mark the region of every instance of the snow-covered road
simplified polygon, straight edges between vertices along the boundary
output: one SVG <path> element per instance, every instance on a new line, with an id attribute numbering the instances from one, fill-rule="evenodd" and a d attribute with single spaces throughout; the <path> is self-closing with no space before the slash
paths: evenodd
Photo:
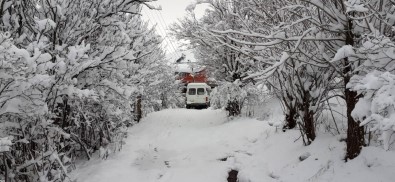
<path id="1" fill-rule="evenodd" d="M 255 141 L 265 133 L 269 126 L 265 122 L 254 120 L 234 121 L 228 122 L 225 113 L 219 110 L 195 110 L 177 109 L 175 110 L 167 110 L 151 114 L 147 117 L 139 124 L 131 128 L 125 145 L 120 153 L 116 154 L 105 161 L 101 161 L 96 164 L 86 163 L 87 167 L 82 167 L 75 175 L 79 181 L 93 182 L 126 181 L 135 181 L 146 182 L 150 181 L 211 182 L 226 181 L 229 168 L 236 167 L 232 158 L 226 161 L 219 160 L 227 157 L 239 155 L 248 157 L 251 155 L 248 150 Z"/>
<path id="2" fill-rule="evenodd" d="M 172 110 L 166 110 L 150 114 L 139 124 L 131 128 L 122 151 L 111 156 L 106 160 L 94 160 L 78 166 L 78 168 L 71 176 L 80 182 L 227 182 L 228 171 L 234 169 L 239 170 L 239 182 L 282 181 L 377 181 L 391 181 L 395 176 L 392 172 L 395 168 L 395 155 L 375 148 L 366 148 L 359 158 L 354 161 L 344 163 L 341 158 L 344 151 L 344 143 L 339 142 L 334 136 L 319 136 L 312 145 L 306 147 L 302 146 L 301 141 L 294 142 L 299 136 L 298 131 L 291 131 L 284 133 L 269 125 L 267 121 L 260 121 L 253 119 L 236 119 L 228 122 L 225 112 L 218 110 L 196 110 L 176 109 Z M 299 161 L 298 157 L 305 154 L 310 157 L 303 161 Z"/>

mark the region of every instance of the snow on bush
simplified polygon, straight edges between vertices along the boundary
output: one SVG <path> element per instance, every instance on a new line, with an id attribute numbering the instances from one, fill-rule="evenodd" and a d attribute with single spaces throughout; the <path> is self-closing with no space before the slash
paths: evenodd
<path id="1" fill-rule="evenodd" d="M 8 137 L 4 137 L 6 138 L 0 138 L 0 153 L 2 152 L 6 152 L 10 151 L 10 147 L 12 144 L 12 142 L 10 138 Z"/>
<path id="2" fill-rule="evenodd" d="M 395 44 L 387 37 L 378 33 L 378 31 L 373 31 L 375 32 L 364 37 L 362 46 L 357 49 L 357 54 L 364 60 L 359 69 L 359 74 L 352 77 L 350 82 L 347 87 L 358 92 L 362 98 L 361 97 L 352 113 L 353 117 L 362 121 L 360 126 L 367 126 L 378 135 L 384 149 L 389 150 L 393 148 L 393 144 L 395 141 L 395 75 L 393 71 L 395 67 L 395 62 L 393 61 L 395 57 Z"/>
<path id="3" fill-rule="evenodd" d="M 160 39 L 136 13 L 142 2 L 132 0 L 118 1 L 64 1 L 56 0 L 43 2 L 39 5 L 29 0 L 23 1 L 5 0 L 2 8 L 5 13 L 0 22 L 2 28 L 0 34 L 0 137 L 9 136 L 15 138 L 15 143 L 10 146 L 8 141 L 1 142 L 2 151 L 11 151 L 5 160 L 0 160 L 0 169 L 7 169 L 5 172 L 11 181 L 68 181 L 68 173 L 73 167 L 73 162 L 77 159 L 91 159 L 99 149 L 104 149 L 108 153 L 115 152 L 121 148 L 126 131 L 126 126 L 133 122 L 133 105 L 135 96 L 149 89 L 150 77 L 162 71 L 156 62 L 163 61 L 163 51 L 160 47 Z M 5 168 L 5 161 L 11 161 L 11 168 Z M 57 10 L 49 15 L 48 10 Z M 24 17 L 22 22 L 20 17 Z"/>
<path id="4" fill-rule="evenodd" d="M 213 108 L 217 109 L 221 108 L 227 110 L 229 115 L 232 116 L 238 116 L 240 113 L 246 97 L 247 96 L 247 92 L 243 89 L 242 89 L 238 83 L 234 83 L 226 82 L 225 83 L 214 89 L 211 94 L 211 100 L 210 102 Z"/>
<path id="5" fill-rule="evenodd" d="M 367 125 L 372 129 L 370 130 L 377 132 L 381 136 L 380 139 L 383 143 L 384 149 L 389 150 L 391 146 L 395 141 L 395 75 L 388 72 L 383 72 L 375 70 L 362 77 L 354 77 L 352 84 L 352 89 L 363 95 L 363 98 L 359 99 L 358 103 L 352 113 L 353 117 L 361 120 L 361 126 Z"/>
<path id="6" fill-rule="evenodd" d="M 347 10 L 345 11 L 350 12 L 368 12 L 369 10 L 370 9 L 366 8 L 364 3 L 363 3 L 359 0 L 347 0 L 349 1 L 345 1 L 345 6 L 346 4 Z"/>

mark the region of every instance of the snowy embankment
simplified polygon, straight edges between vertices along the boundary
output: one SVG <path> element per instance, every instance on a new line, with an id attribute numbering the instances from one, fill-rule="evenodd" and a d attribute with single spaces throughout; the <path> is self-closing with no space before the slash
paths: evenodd
<path id="1" fill-rule="evenodd" d="M 364 148 L 362 154 L 352 161 L 344 163 L 343 158 L 345 145 L 332 136 L 326 135 L 319 135 L 312 145 L 306 147 L 302 146 L 302 141 L 298 140 L 300 134 L 296 130 L 283 133 L 281 130 L 269 125 L 269 121 L 261 121 L 253 119 L 239 119 L 228 121 L 223 111 L 217 110 L 197 110 L 175 109 L 153 113 L 148 116 L 139 124 L 131 128 L 122 151 L 111 156 L 106 160 L 95 160 L 79 165 L 77 170 L 71 175 L 79 182 L 127 182 L 133 181 L 140 182 L 221 182 L 227 181 L 228 171 L 234 169 L 239 171 L 238 177 L 240 182 L 299 181 L 322 181 L 345 182 L 356 181 L 360 182 L 375 181 L 389 182 L 395 180 L 395 153 L 372 147 Z M 302 157 L 307 158 L 302 161 L 298 158 Z"/>

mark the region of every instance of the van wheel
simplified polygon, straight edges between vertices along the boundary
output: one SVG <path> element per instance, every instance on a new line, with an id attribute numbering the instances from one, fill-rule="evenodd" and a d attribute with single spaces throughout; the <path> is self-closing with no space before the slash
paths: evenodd
<path id="1" fill-rule="evenodd" d="M 190 109 L 191 108 L 190 105 L 186 105 L 186 109 Z"/>

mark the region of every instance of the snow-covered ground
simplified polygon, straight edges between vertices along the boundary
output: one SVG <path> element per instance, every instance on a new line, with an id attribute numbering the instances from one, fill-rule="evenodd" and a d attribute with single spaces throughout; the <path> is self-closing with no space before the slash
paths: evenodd
<path id="1" fill-rule="evenodd" d="M 132 181 L 141 182 L 223 182 L 227 181 L 228 171 L 234 169 L 239 171 L 238 177 L 240 182 L 268 182 L 273 181 L 296 182 L 312 181 L 351 182 L 391 182 L 395 181 L 395 153 L 372 147 L 364 148 L 361 155 L 355 159 L 346 163 L 343 160 L 345 148 L 344 142 L 339 142 L 338 138 L 330 135 L 320 134 L 310 146 L 303 147 L 298 130 L 284 132 L 268 124 L 273 121 L 262 121 L 244 118 L 228 121 L 224 112 L 219 110 L 198 110 L 172 109 L 150 114 L 139 124 L 131 128 L 122 151 L 112 155 L 106 160 L 94 160 L 78 165 L 78 169 L 71 174 L 79 182 L 128 182 Z M 299 156 L 308 157 L 300 162 Z"/>

